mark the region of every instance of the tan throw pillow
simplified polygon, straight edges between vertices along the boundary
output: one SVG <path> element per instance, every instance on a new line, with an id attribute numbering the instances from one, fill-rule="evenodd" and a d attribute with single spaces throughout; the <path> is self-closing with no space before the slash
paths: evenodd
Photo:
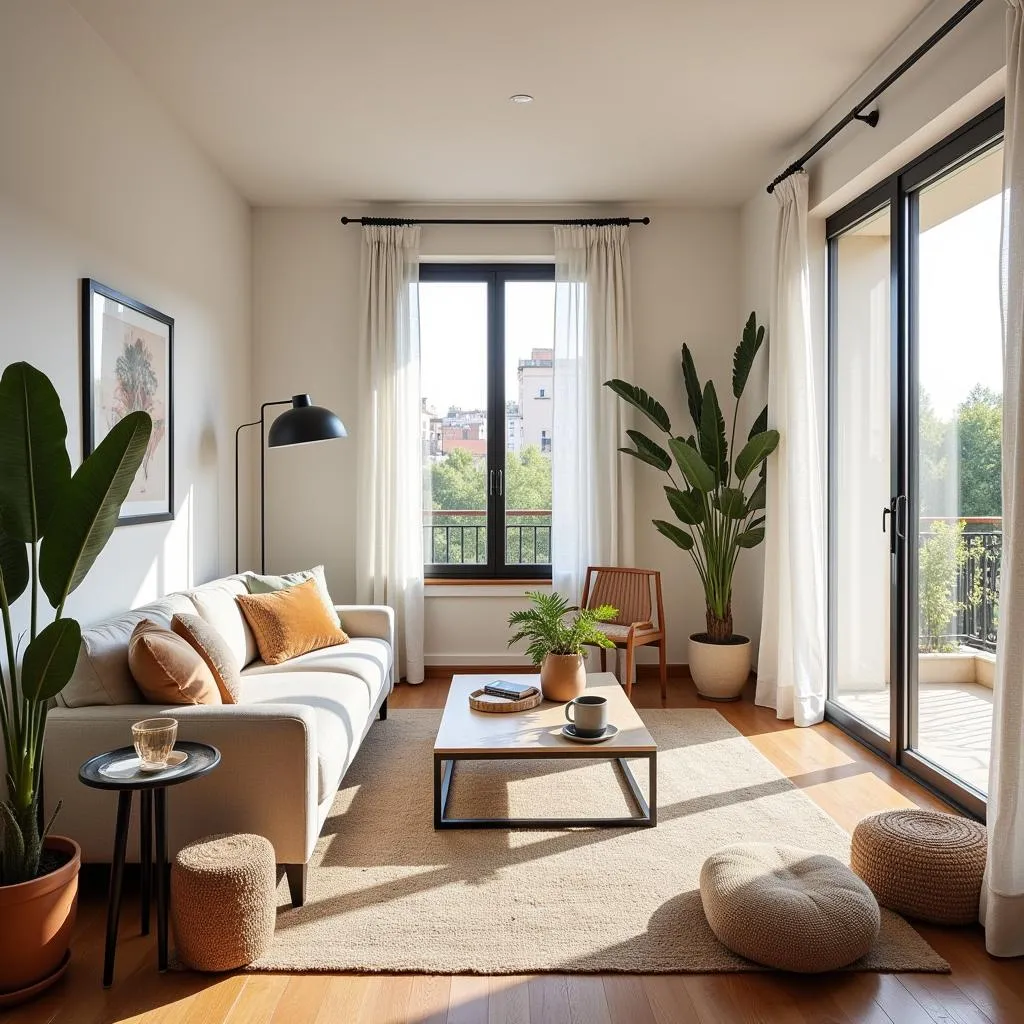
<path id="1" fill-rule="evenodd" d="M 240 595 L 237 600 L 255 636 L 262 660 L 269 665 L 278 664 L 305 653 L 334 645 L 347 643 L 349 638 L 332 620 L 322 600 L 315 579 L 266 594 Z"/>
<path id="2" fill-rule="evenodd" d="M 212 673 L 203 658 L 181 637 L 145 618 L 133 629 L 128 648 L 129 668 L 138 687 L 147 701 L 156 704 L 222 704 L 222 699 Z"/>
<path id="3" fill-rule="evenodd" d="M 223 704 L 237 704 L 241 688 L 241 678 L 234 653 L 228 643 L 218 631 L 199 615 L 185 614 L 175 614 L 171 621 L 171 630 L 183 639 L 199 654 L 210 670 L 217 685 Z"/>
<path id="4" fill-rule="evenodd" d="M 311 579 L 315 580 L 318 590 L 327 610 L 335 625 L 341 629 L 341 622 L 327 587 L 324 565 L 318 565 L 310 569 L 282 575 L 262 575 L 248 572 L 245 577 L 245 584 L 250 594 L 261 594 L 273 592 L 293 586 Z"/>

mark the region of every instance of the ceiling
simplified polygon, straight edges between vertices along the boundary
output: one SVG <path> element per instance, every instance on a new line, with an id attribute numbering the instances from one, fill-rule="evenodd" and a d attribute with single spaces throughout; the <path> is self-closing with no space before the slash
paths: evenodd
<path id="1" fill-rule="evenodd" d="M 732 203 L 747 198 L 775 169 L 778 150 L 795 142 L 925 6 L 925 0 L 567 0 L 186 0 L 70 0 L 250 201 L 257 205 L 331 203 L 347 200 L 431 202 L 594 202 L 634 200 Z M 515 92 L 532 93 L 536 102 L 519 107 L 507 100 Z"/>

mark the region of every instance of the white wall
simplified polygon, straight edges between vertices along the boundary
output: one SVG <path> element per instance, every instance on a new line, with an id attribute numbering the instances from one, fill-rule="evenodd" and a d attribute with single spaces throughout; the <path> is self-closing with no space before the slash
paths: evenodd
<path id="1" fill-rule="evenodd" d="M 272 572 L 325 561 L 331 590 L 343 601 L 354 595 L 356 430 L 358 423 L 356 372 L 359 320 L 360 228 L 340 226 L 340 215 L 366 212 L 351 205 L 335 209 L 256 209 L 253 224 L 255 401 L 274 399 L 309 390 L 316 401 L 337 411 L 350 429 L 350 439 L 327 445 L 269 453 L 268 566 Z M 636 381 L 659 396 L 680 428 L 686 417 L 678 354 L 684 340 L 693 347 L 700 374 L 714 377 L 721 393 L 729 393 L 732 353 L 739 336 L 740 222 L 737 210 L 636 207 L 631 213 L 652 215 L 652 225 L 631 229 Z M 507 657 L 505 620 L 521 588 L 477 589 L 456 597 L 453 588 L 431 589 L 426 616 L 427 659 L 436 663 L 495 663 Z M 704 627 L 704 606 L 699 581 L 688 557 L 658 535 L 648 520 L 668 514 L 658 474 L 637 467 L 637 562 L 663 570 L 672 662 L 684 662 L 686 634 Z M 424 258 L 552 258 L 552 234 L 544 227 L 427 227 L 421 236 Z M 734 604 L 737 630 L 758 633 L 760 589 L 756 553 L 738 579 Z M 402 209 L 409 216 L 555 217 L 580 216 L 595 211 L 581 208 Z"/>
<path id="2" fill-rule="evenodd" d="M 58 390 L 69 425 L 68 446 L 75 466 L 81 455 L 79 279 L 91 276 L 175 317 L 175 522 L 118 528 L 91 574 L 69 604 L 69 611 L 86 622 L 229 570 L 233 563 L 233 428 L 250 410 L 251 235 L 249 207 L 200 153 L 86 23 L 62 0 L 1 0 L 0 5 L 0 366 L 25 358 L 49 375 Z"/>

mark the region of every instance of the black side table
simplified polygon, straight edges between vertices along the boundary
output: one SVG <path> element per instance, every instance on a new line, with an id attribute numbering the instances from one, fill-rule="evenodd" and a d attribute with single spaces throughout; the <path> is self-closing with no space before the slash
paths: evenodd
<path id="1" fill-rule="evenodd" d="M 82 765 L 79 772 L 79 781 L 93 788 L 118 792 L 117 818 L 109 890 L 103 980 L 103 988 L 109 988 L 112 984 L 127 843 L 133 792 L 140 792 L 140 864 L 142 887 L 141 931 L 144 935 L 149 933 L 154 836 L 154 804 L 155 808 L 155 849 L 159 971 L 166 971 L 168 962 L 168 879 L 166 813 L 166 789 L 206 775 L 220 763 L 221 755 L 215 747 L 202 743 L 182 741 L 175 744 L 175 751 L 188 754 L 183 764 L 156 772 L 143 772 L 130 766 L 131 760 L 138 761 L 133 746 L 127 746 L 94 756 Z"/>

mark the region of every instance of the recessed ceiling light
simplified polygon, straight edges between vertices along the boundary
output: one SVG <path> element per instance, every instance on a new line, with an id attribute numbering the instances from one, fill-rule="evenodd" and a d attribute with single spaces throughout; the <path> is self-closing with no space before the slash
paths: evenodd
<path id="1" fill-rule="evenodd" d="M 510 96 L 509 98 L 512 103 L 519 104 L 528 104 L 533 102 L 534 98 L 531 94 L 519 93 Z"/>

